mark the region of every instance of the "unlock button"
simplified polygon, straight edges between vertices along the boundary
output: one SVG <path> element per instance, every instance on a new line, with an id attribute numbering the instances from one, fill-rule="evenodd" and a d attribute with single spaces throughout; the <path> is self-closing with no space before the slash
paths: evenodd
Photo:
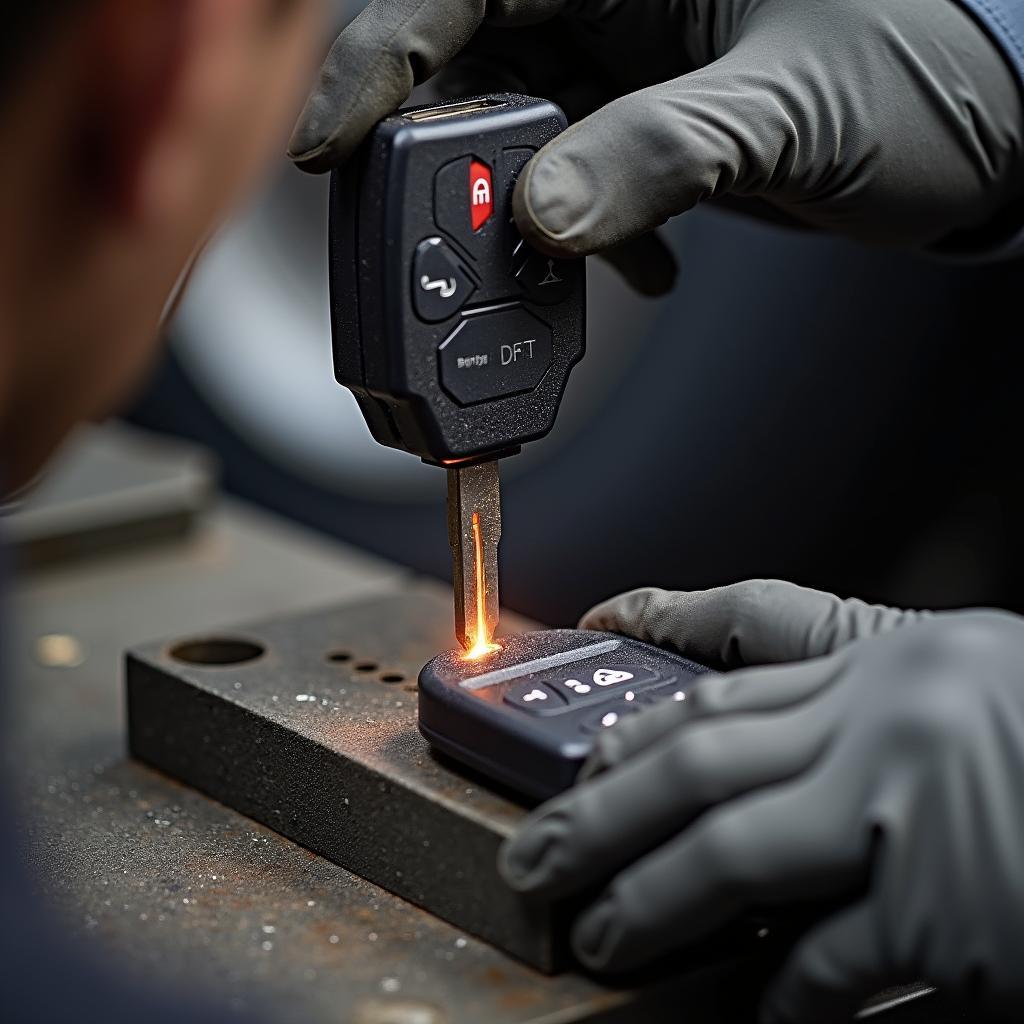
<path id="1" fill-rule="evenodd" d="M 440 322 L 456 314 L 468 300 L 475 290 L 476 285 L 450 247 L 441 238 L 433 237 L 421 242 L 417 247 L 413 263 L 412 293 L 416 312 L 419 318 L 428 322 Z"/>
<path id="2" fill-rule="evenodd" d="M 505 702 L 533 714 L 542 715 L 557 713 L 566 709 L 566 702 L 560 694 L 542 683 L 534 683 L 530 682 L 517 685 L 508 691 L 504 697 Z"/>

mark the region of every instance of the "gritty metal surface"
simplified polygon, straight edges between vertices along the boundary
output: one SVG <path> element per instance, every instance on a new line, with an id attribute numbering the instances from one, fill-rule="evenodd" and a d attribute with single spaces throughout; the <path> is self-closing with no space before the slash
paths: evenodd
<path id="1" fill-rule="evenodd" d="M 498 626 L 499 605 L 498 550 L 502 528 L 499 472 L 497 460 L 468 466 L 448 468 L 448 530 L 453 559 L 453 583 L 456 638 L 465 650 L 490 640 Z"/>
<path id="2" fill-rule="evenodd" d="M 396 595 L 243 626 L 220 637 L 181 637 L 131 650 L 127 667 L 130 747 L 136 755 L 351 870 L 545 971 L 556 967 L 558 934 L 548 909 L 531 907 L 505 886 L 495 871 L 498 847 L 524 815 L 523 808 L 435 759 L 418 731 L 416 678 L 419 668 L 450 641 L 450 600 L 446 587 L 419 582 Z M 195 664 L 222 653 L 251 657 L 238 664 Z"/>

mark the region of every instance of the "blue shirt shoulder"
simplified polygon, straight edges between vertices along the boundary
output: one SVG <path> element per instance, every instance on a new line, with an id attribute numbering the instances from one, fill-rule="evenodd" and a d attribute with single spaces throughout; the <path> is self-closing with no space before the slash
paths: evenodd
<path id="1" fill-rule="evenodd" d="M 960 3 L 972 13 L 990 33 L 1003 50 L 1021 82 L 1024 89 L 1024 0 L 960 0 Z"/>

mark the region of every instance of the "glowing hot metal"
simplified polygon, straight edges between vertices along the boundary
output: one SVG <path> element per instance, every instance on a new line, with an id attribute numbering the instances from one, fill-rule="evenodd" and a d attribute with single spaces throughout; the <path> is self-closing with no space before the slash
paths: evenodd
<path id="1" fill-rule="evenodd" d="M 489 462 L 465 467 L 449 467 L 449 537 L 453 554 L 453 574 L 456 634 L 469 659 L 481 658 L 501 648 L 492 642 L 499 616 L 497 551 L 501 530 L 500 499 L 497 462 Z"/>
<path id="2" fill-rule="evenodd" d="M 474 551 L 476 594 L 476 615 L 474 641 L 467 653 L 467 659 L 477 659 L 501 649 L 499 645 L 491 641 L 493 631 L 488 622 L 486 597 L 487 591 L 487 582 L 485 572 L 484 549 L 479 512 L 474 512 L 472 516 Z"/>

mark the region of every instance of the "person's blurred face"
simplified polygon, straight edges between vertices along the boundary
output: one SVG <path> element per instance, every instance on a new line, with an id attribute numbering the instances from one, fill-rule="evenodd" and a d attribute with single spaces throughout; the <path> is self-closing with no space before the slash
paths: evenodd
<path id="1" fill-rule="evenodd" d="M 57 34 L 37 42 L 36 54 L 0 103 L 6 170 L 0 173 L 0 421 L 0 470 L 8 489 L 28 480 L 76 421 L 110 412 L 146 365 L 156 345 L 161 314 L 179 276 L 199 246 L 252 183 L 270 156 L 283 151 L 288 130 L 312 78 L 323 27 L 325 0 L 80 0 L 79 11 L 53 27 Z"/>

